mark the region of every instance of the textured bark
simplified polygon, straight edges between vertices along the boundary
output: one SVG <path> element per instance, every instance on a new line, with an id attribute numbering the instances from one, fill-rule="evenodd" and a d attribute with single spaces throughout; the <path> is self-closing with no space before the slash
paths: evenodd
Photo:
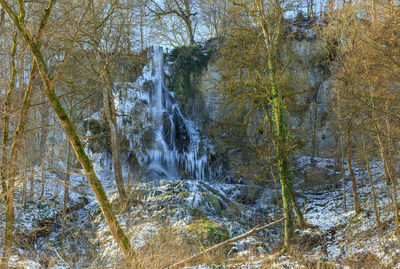
<path id="1" fill-rule="evenodd" d="M 120 141 L 120 136 L 118 128 L 117 123 L 116 111 L 114 103 L 114 96 L 112 92 L 112 83 L 109 72 L 105 69 L 108 67 L 104 67 L 102 74 L 103 84 L 103 106 L 105 115 L 109 126 L 111 131 L 111 149 L 112 153 L 113 167 L 114 175 L 118 191 L 122 204 L 127 200 L 126 192 L 125 191 L 122 170 L 121 158 Z"/>
<path id="2" fill-rule="evenodd" d="M 193 28 L 192 21 L 191 17 L 194 16 L 191 11 L 190 2 L 191 1 L 186 0 L 184 1 L 185 7 L 185 15 L 187 15 L 183 17 L 189 36 L 189 41 L 191 46 L 194 45 L 195 41 L 194 36 L 194 32 Z"/>
<path id="3" fill-rule="evenodd" d="M 279 175 L 282 191 L 282 201 L 285 221 L 284 240 L 285 249 L 289 248 L 292 242 L 292 238 L 294 233 L 293 212 L 292 180 L 290 176 L 290 168 L 287 149 L 288 149 L 288 138 L 289 134 L 287 129 L 286 116 L 286 110 L 281 91 L 278 90 L 275 85 L 276 80 L 275 75 L 275 67 L 270 56 L 268 62 L 271 85 L 271 101 L 273 117 L 273 121 L 275 126 L 275 141 L 277 152 L 277 158 Z"/>
<path id="4" fill-rule="evenodd" d="M 11 251 L 13 240 L 12 236 L 14 228 L 14 178 L 9 174 L 13 173 L 14 168 L 12 162 L 7 159 L 8 151 L 7 153 L 8 136 L 8 132 L 11 108 L 11 96 L 12 92 L 15 92 L 16 76 L 17 72 L 16 68 L 15 59 L 17 47 L 17 34 L 14 34 L 13 38 L 13 42 L 10 60 L 10 64 L 11 74 L 9 86 L 6 96 L 4 105 L 5 107 L 2 148 L 2 167 L 1 172 L 3 193 L 5 193 L 5 218 L 4 239 L 3 254 L 1 262 L 1 268 L 8 269 L 8 263 L 11 255 Z"/>
<path id="5" fill-rule="evenodd" d="M 285 221 L 284 230 L 284 250 L 290 249 L 294 232 L 293 209 L 293 196 L 291 172 L 289 161 L 289 131 L 287 125 L 287 112 L 283 90 L 277 87 L 276 71 L 278 64 L 279 45 L 282 28 L 283 12 L 280 1 L 275 0 L 271 11 L 267 11 L 272 13 L 273 25 L 270 20 L 271 18 L 266 18 L 266 8 L 261 0 L 256 2 L 256 12 L 262 15 L 254 15 L 256 22 L 260 24 L 267 50 L 267 63 L 270 85 L 270 100 L 272 119 L 274 126 L 274 142 L 276 150 L 277 163 L 282 191 L 282 201 Z M 305 222 L 299 208 L 297 207 L 299 219 L 303 225 Z"/>
<path id="6" fill-rule="evenodd" d="M 40 43 L 33 38 L 31 34 L 26 28 L 24 24 L 15 14 L 5 0 L 0 0 L 1 5 L 12 20 L 32 53 L 42 80 L 44 88 L 44 93 L 57 116 L 67 136 L 70 141 L 78 160 L 82 166 L 84 170 L 86 178 L 95 195 L 103 214 L 110 229 L 111 233 L 121 249 L 129 265 L 133 261 L 135 252 L 134 252 L 129 240 L 121 228 L 106 194 L 99 179 L 97 178 L 91 161 L 85 152 L 84 147 L 77 133 L 74 125 L 68 116 L 54 90 L 54 81 L 51 77 L 40 48 Z M 56 2 L 56 0 L 51 0 L 45 11 L 42 21 L 47 21 Z M 20 12 L 22 13 L 21 7 Z"/>

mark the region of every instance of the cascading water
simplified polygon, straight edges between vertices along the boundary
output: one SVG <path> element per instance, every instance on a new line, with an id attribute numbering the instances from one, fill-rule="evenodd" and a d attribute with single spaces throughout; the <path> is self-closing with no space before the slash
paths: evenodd
<path id="1" fill-rule="evenodd" d="M 205 150 L 200 148 L 203 144 L 197 131 L 194 124 L 183 117 L 173 96 L 166 86 L 165 69 L 163 47 L 155 46 L 149 49 L 149 65 L 148 69 L 151 73 L 150 76 L 144 74 L 145 82 L 148 86 L 150 99 L 149 106 L 149 124 L 153 131 L 153 139 L 150 147 L 146 149 L 148 169 L 160 172 L 171 178 L 178 178 L 182 176 L 189 175 L 201 180 L 206 178 L 207 160 Z"/>
<path id="2" fill-rule="evenodd" d="M 149 61 L 148 65 L 143 68 L 143 74 L 133 83 L 117 80 L 113 90 L 115 97 L 114 101 L 118 116 L 117 124 L 120 131 L 125 150 L 123 156 L 130 170 L 123 173 L 127 174 L 134 169 L 137 164 L 146 169 L 157 172 L 153 176 L 165 176 L 169 178 L 176 178 L 193 177 L 199 180 L 210 178 L 214 175 L 208 165 L 206 152 L 213 149 L 200 134 L 195 123 L 185 118 L 182 114 L 177 103 L 174 98 L 174 93 L 169 91 L 167 86 L 170 74 L 171 62 L 164 63 L 165 58 L 162 47 L 155 46 L 150 48 L 148 53 Z M 105 148 L 106 142 L 94 138 L 86 146 L 92 159 L 97 160 L 95 167 L 104 167 L 104 162 L 108 160 L 110 165 L 109 155 L 100 149 Z M 96 112 L 84 122 L 89 136 L 97 137 L 106 125 L 102 120 L 100 112 Z M 125 145 L 129 142 L 129 150 Z"/>

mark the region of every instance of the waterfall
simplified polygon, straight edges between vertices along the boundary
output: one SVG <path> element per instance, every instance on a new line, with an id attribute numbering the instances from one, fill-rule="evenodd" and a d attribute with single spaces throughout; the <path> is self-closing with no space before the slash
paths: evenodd
<path id="1" fill-rule="evenodd" d="M 148 113 L 148 125 L 152 128 L 153 137 L 151 145 L 146 151 L 148 169 L 160 172 L 171 178 L 179 178 L 183 176 L 191 176 L 197 179 L 202 180 L 206 178 L 207 160 L 206 153 L 200 136 L 194 123 L 186 119 L 182 114 L 174 98 L 173 92 L 169 91 L 166 85 L 166 76 L 165 71 L 167 66 L 164 62 L 164 55 L 163 48 L 159 46 L 155 46 L 149 49 L 149 66 L 144 69 L 151 73 L 143 76 L 148 87 L 150 99 Z"/>

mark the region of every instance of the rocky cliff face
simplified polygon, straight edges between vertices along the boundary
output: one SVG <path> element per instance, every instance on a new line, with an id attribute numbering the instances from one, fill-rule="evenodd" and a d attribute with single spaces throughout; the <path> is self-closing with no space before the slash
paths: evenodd
<path id="1" fill-rule="evenodd" d="M 167 166 L 172 167 L 184 166 L 183 170 L 191 170 L 186 175 L 204 174 L 204 177 L 230 177 L 237 181 L 244 175 L 243 171 L 249 168 L 257 157 L 253 150 L 247 146 L 249 137 L 259 139 L 266 135 L 250 129 L 236 128 L 226 128 L 226 116 L 235 113 L 235 107 L 226 106 L 226 94 L 221 87 L 223 66 L 219 62 L 218 50 L 221 45 L 216 39 L 201 45 L 191 47 L 177 48 L 167 55 L 159 55 L 157 59 L 149 57 L 150 65 L 144 69 L 143 74 L 135 83 L 121 83 L 116 94 L 120 114 L 129 116 L 119 118 L 124 137 L 126 160 L 137 169 L 151 167 L 164 174 L 168 171 Z M 337 143 L 334 131 L 331 103 L 332 98 L 330 68 L 324 42 L 319 39 L 310 24 L 295 24 L 291 30 L 295 37 L 290 40 L 294 60 L 289 68 L 298 80 L 296 91 L 301 92 L 297 98 L 298 107 L 289 109 L 289 117 L 292 130 L 291 134 L 297 145 L 296 153 L 313 157 L 332 157 Z M 88 121 L 87 126 L 95 133 L 107 128 L 93 118 Z M 96 152 L 103 145 L 107 145 L 107 141 L 99 141 L 90 144 L 91 150 Z M 175 176 L 185 176 L 185 174 L 174 171 Z M 261 110 L 256 116 L 263 119 Z M 259 164 L 256 169 L 262 169 Z"/>
<path id="2" fill-rule="evenodd" d="M 289 68 L 300 79 L 297 90 L 304 93 L 299 95 L 298 101 L 300 109 L 290 110 L 289 117 L 292 129 L 291 135 L 298 145 L 297 152 L 302 155 L 307 155 L 311 157 L 332 157 L 337 143 L 333 124 L 334 120 L 331 103 L 333 97 L 330 70 L 330 66 L 324 46 L 324 42 L 319 39 L 310 25 L 303 25 L 293 30 L 298 38 L 291 41 L 295 60 Z M 221 79 L 221 66 L 218 62 L 219 58 L 214 58 L 203 72 L 198 84 L 198 88 L 204 99 L 204 108 L 207 113 L 206 118 L 208 127 L 218 125 L 220 121 L 224 119 L 226 115 L 232 113 L 232 108 L 223 105 L 226 99 L 224 91 L 220 89 Z M 225 129 L 215 132 L 208 132 L 216 151 L 214 156 L 224 167 L 225 173 L 232 176 L 238 173 L 248 163 L 252 153 L 237 145 L 249 143 L 244 140 L 235 144 L 231 141 L 233 137 L 238 137 L 239 133 Z"/>

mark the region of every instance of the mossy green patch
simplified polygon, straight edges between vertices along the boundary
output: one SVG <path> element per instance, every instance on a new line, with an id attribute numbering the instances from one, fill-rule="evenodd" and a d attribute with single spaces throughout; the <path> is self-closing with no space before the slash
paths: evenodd
<path id="1" fill-rule="evenodd" d="M 189 235 L 201 239 L 202 243 L 206 246 L 210 246 L 211 245 L 220 243 L 230 238 L 227 230 L 222 224 L 218 223 L 213 220 L 206 218 L 201 219 L 197 220 L 186 227 Z"/>
<path id="2" fill-rule="evenodd" d="M 203 193 L 205 197 L 205 201 L 209 203 L 214 209 L 218 215 L 220 215 L 222 210 L 221 204 L 218 197 L 212 194 L 207 193 Z"/>
<path id="3" fill-rule="evenodd" d="M 213 46 L 207 48 L 196 45 L 197 46 L 175 48 L 171 53 L 170 58 L 174 63 L 172 69 L 171 85 L 172 89 L 175 93 L 175 97 L 180 106 L 182 111 L 186 115 L 191 112 L 191 108 L 193 103 L 196 98 L 199 98 L 199 93 L 196 87 L 196 82 L 200 76 L 202 71 L 206 68 L 215 50 Z"/>
<path id="4" fill-rule="evenodd" d="M 191 216 L 195 218 L 203 218 L 207 215 L 200 209 L 196 208 L 188 208 L 188 211 Z"/>
<path id="5" fill-rule="evenodd" d="M 190 196 L 190 192 L 186 191 L 187 192 L 183 192 L 179 194 L 179 196 L 186 199 L 187 198 Z"/>

